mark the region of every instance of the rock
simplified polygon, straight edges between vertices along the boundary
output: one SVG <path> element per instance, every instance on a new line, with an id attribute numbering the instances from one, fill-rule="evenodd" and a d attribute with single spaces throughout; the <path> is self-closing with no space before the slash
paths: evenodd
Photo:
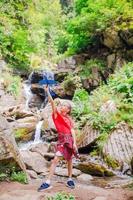
<path id="1" fill-rule="evenodd" d="M 87 174 L 89 174 L 97 176 L 113 176 L 114 174 L 114 173 L 105 167 L 99 164 L 94 163 L 90 162 L 82 162 L 81 164 L 81 162 L 77 164 L 76 163 L 75 168 L 76 168 Z"/>
<path id="2" fill-rule="evenodd" d="M 114 65 L 116 60 L 116 55 L 114 53 L 107 56 L 107 62 L 108 68 L 114 69 Z"/>
<path id="3" fill-rule="evenodd" d="M 122 43 L 118 34 L 118 31 L 116 31 L 112 29 L 108 29 L 104 32 L 103 36 L 104 40 L 103 38 L 103 44 L 109 48 L 111 49 L 114 48 L 118 48 L 122 47 Z"/>
<path id="4" fill-rule="evenodd" d="M 56 167 L 55 173 L 56 175 L 65 177 L 68 176 L 68 170 L 66 168 Z M 71 174 L 75 177 L 79 176 L 81 173 L 81 171 L 76 169 L 73 169 L 73 174 Z"/>
<path id="5" fill-rule="evenodd" d="M 95 200 L 107 200 L 107 197 L 99 196 L 94 199 Z"/>
<path id="6" fill-rule="evenodd" d="M 42 108 L 45 97 L 43 95 L 43 91 L 44 91 L 42 88 L 40 92 L 40 88 L 36 89 L 38 88 L 31 88 L 31 89 L 33 93 L 33 94 L 28 103 L 30 109 L 35 108 L 35 107 L 39 109 Z"/>
<path id="7" fill-rule="evenodd" d="M 96 80 L 92 78 L 87 78 L 89 77 L 82 79 L 82 82 L 83 88 L 90 92 L 91 91 L 95 89 L 95 88 L 99 86 L 100 81 L 100 77 L 98 80 Z"/>
<path id="8" fill-rule="evenodd" d="M 32 170 L 33 170 L 38 173 L 40 173 L 47 172 L 47 168 L 46 164 L 47 165 L 45 160 L 40 154 L 36 152 L 32 152 L 28 150 L 24 150 L 26 151 L 21 151 L 21 155 L 23 159 L 27 169 Z"/>
<path id="9" fill-rule="evenodd" d="M 30 177 L 30 178 L 37 179 L 38 177 L 36 172 L 32 170 L 26 170 L 28 174 Z"/>
<path id="10" fill-rule="evenodd" d="M 42 129 L 43 131 L 52 129 L 56 130 L 52 117 L 52 109 L 50 104 L 47 104 L 46 106 L 42 111 L 41 115 L 44 120 L 44 122 L 42 126 Z"/>
<path id="11" fill-rule="evenodd" d="M 133 175 L 133 158 L 132 156 L 131 163 L 131 172 Z"/>
<path id="12" fill-rule="evenodd" d="M 81 183 L 85 183 L 86 184 L 90 183 L 90 181 L 94 179 L 93 178 L 91 175 L 85 174 L 81 174 L 81 175 L 77 177 L 77 180 L 81 182 Z"/>
<path id="13" fill-rule="evenodd" d="M 63 85 L 64 84 L 60 84 L 52 88 L 53 90 L 57 95 L 59 97 L 63 99 L 68 99 L 71 97 L 69 96 L 65 93 L 65 91 Z"/>
<path id="14" fill-rule="evenodd" d="M 11 132 L 10 127 L 7 121 L 0 115 L 0 122 L 1 120 L 0 127 L 0 173 L 7 173 L 9 175 L 12 171 L 14 167 L 16 171 L 24 171 L 26 174 L 26 169 L 24 164 L 17 147 L 14 136 L 13 135 Z"/>
<path id="15" fill-rule="evenodd" d="M 126 53 L 126 59 L 132 61 L 133 59 L 133 49 L 129 49 L 131 50 L 127 50 Z"/>
<path id="16" fill-rule="evenodd" d="M 116 66 L 115 68 L 119 70 L 120 69 L 126 64 L 126 62 L 124 58 L 122 57 L 121 52 L 117 52 L 116 59 L 115 67 Z"/>
<path id="17" fill-rule="evenodd" d="M 49 147 L 48 152 L 53 153 L 55 153 L 56 152 L 56 148 L 57 142 L 51 142 Z"/>
<path id="18" fill-rule="evenodd" d="M 63 86 L 65 94 L 71 97 L 73 97 L 75 90 L 82 87 L 81 78 L 80 77 L 75 75 L 75 76 L 68 75 L 65 79 L 62 84 L 63 84 Z"/>
<path id="19" fill-rule="evenodd" d="M 93 129 L 89 124 L 90 123 L 86 123 L 86 124 L 83 128 L 81 132 L 81 135 L 79 137 L 77 142 L 78 144 L 79 149 L 81 150 L 85 148 L 89 148 L 92 144 L 93 143 L 95 142 L 99 135 L 100 134 L 98 130 Z"/>
<path id="20" fill-rule="evenodd" d="M 113 100 L 109 100 L 103 104 L 100 109 L 100 113 L 104 116 L 110 114 L 110 113 L 114 113 L 118 110 L 117 109 L 115 102 Z"/>
<path id="21" fill-rule="evenodd" d="M 24 105 L 20 104 L 20 105 L 9 107 L 3 111 L 3 115 L 7 118 L 10 117 L 11 119 L 11 117 L 15 120 L 28 117 L 33 117 L 33 113 L 24 109 Z"/>
<path id="22" fill-rule="evenodd" d="M 69 71 L 75 70 L 76 66 L 76 59 L 75 61 L 74 56 L 70 56 L 72 57 L 69 57 L 63 60 L 59 63 L 58 64 L 58 69 L 63 69 L 61 70 L 65 69 L 66 71 L 70 70 Z"/>
<path id="23" fill-rule="evenodd" d="M 103 150 L 103 154 L 104 154 L 111 157 L 112 159 L 117 160 L 122 167 L 123 163 L 127 163 L 129 165 L 130 162 L 131 164 L 131 161 L 133 153 L 133 146 L 131 141 L 133 141 L 133 129 L 128 126 L 129 125 L 124 122 L 120 122 L 115 129 L 111 134 L 108 140 L 105 144 Z"/>
<path id="24" fill-rule="evenodd" d="M 36 152 L 40 154 L 40 155 L 44 157 L 46 154 L 47 151 L 48 153 L 49 144 L 47 143 L 40 143 L 38 144 L 37 144 L 29 149 L 31 152 Z"/>
<path id="25" fill-rule="evenodd" d="M 34 116 L 30 117 L 26 117 L 21 119 L 16 120 L 16 121 L 11 123 L 12 127 L 13 127 L 13 131 L 15 135 L 16 141 L 28 141 L 32 139 L 35 132 L 36 127 L 38 120 L 38 118 Z"/>
<path id="26" fill-rule="evenodd" d="M 126 177 L 125 179 L 115 180 L 112 181 L 107 184 L 106 188 L 117 188 L 126 187 L 131 184 L 133 183 L 133 182 L 132 178 Z"/>
<path id="27" fill-rule="evenodd" d="M 1 73 L 7 70 L 7 63 L 3 60 L 0 59 L 0 73 Z"/>
<path id="28" fill-rule="evenodd" d="M 129 164 L 124 162 L 123 161 L 121 168 L 122 175 L 123 174 L 125 174 L 130 176 L 131 174 L 131 168 Z"/>
<path id="29" fill-rule="evenodd" d="M 120 36 L 123 41 L 125 42 L 128 47 L 133 47 L 133 30 L 131 29 L 129 30 L 123 30 L 120 32 Z"/>
<path id="30" fill-rule="evenodd" d="M 74 72 L 72 71 L 76 72 L 77 66 L 79 64 L 83 64 L 88 56 L 87 54 L 78 54 L 67 58 L 63 60 L 58 63 L 57 68 L 58 73 L 61 73 L 61 71 L 69 73 L 70 72 Z"/>
<path id="31" fill-rule="evenodd" d="M 49 161 L 54 158 L 55 154 L 53 153 L 44 153 L 44 158 Z"/>

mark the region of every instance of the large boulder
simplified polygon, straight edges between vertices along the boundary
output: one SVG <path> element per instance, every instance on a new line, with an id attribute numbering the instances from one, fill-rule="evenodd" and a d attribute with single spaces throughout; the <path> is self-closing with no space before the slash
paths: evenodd
<path id="1" fill-rule="evenodd" d="M 31 146 L 29 150 L 32 152 L 36 152 L 40 154 L 40 155 L 44 157 L 46 153 L 47 153 L 49 148 L 49 144 L 47 143 L 40 143 L 36 144 L 36 145 L 32 147 Z"/>
<path id="2" fill-rule="evenodd" d="M 133 142 L 132 144 L 133 138 L 133 129 L 126 124 L 125 122 L 120 122 L 115 129 L 111 134 L 108 140 L 105 144 L 103 149 L 103 153 L 107 156 L 111 157 L 113 159 L 119 162 L 122 167 L 124 163 L 130 164 L 129 163 L 131 162 L 133 155 Z"/>
<path id="3" fill-rule="evenodd" d="M 26 172 L 26 169 L 21 156 L 20 155 L 19 151 L 16 144 L 15 139 L 11 131 L 10 127 L 8 123 L 5 119 L 5 118 L 0 115 L 0 122 L 1 120 L 0 127 L 0 173 L 9 173 L 9 174 L 15 169 L 17 171 L 22 171 Z"/>
<path id="4" fill-rule="evenodd" d="M 113 172 L 106 167 L 100 164 L 98 164 L 91 162 L 81 162 L 77 164 L 76 163 L 75 168 L 76 168 L 87 174 L 98 176 L 113 176 L 114 174 Z"/>
<path id="5" fill-rule="evenodd" d="M 117 107 L 114 101 L 113 100 L 109 100 L 107 101 L 101 106 L 100 111 L 101 115 L 106 116 L 107 116 L 111 113 L 115 113 L 117 111 Z"/>
<path id="6" fill-rule="evenodd" d="M 47 167 L 47 163 L 45 159 L 40 154 L 36 152 L 32 152 L 28 150 L 23 150 L 22 152 L 21 150 L 21 155 L 23 159 L 27 169 L 32 170 L 39 174 L 42 173 L 44 173 L 48 171 Z"/>
<path id="7" fill-rule="evenodd" d="M 80 150 L 87 148 L 91 147 L 91 146 L 98 138 L 100 134 L 98 130 L 93 129 L 91 125 L 90 126 L 89 121 L 83 128 L 80 135 L 78 137 L 78 141 L 77 141 L 79 149 L 82 149 Z"/>
<path id="8" fill-rule="evenodd" d="M 38 120 L 39 119 L 35 116 L 30 116 L 32 117 L 27 117 L 20 119 L 16 120 L 16 121 L 11 123 L 13 130 L 14 136 L 15 134 L 16 141 L 27 141 L 31 140 L 34 136 L 36 127 Z"/>
<path id="9" fill-rule="evenodd" d="M 68 176 L 68 170 L 66 168 L 56 167 L 55 173 L 56 175 L 65 177 Z M 81 176 L 81 171 L 77 169 L 73 169 L 72 175 L 75 177 L 79 176 L 80 174 Z"/>
<path id="10" fill-rule="evenodd" d="M 7 120 L 11 121 L 20 119 L 28 117 L 33 117 L 34 115 L 33 113 L 24 109 L 24 105 L 23 104 L 19 104 L 21 105 L 13 106 L 9 107 L 4 110 L 3 109 L 3 114 L 6 118 Z"/>
<path id="11" fill-rule="evenodd" d="M 90 180 L 93 180 L 93 177 L 91 175 L 87 174 L 83 174 L 85 173 L 82 174 L 77 177 L 78 182 L 79 180 L 80 182 L 81 183 L 88 184 L 92 181 Z"/>

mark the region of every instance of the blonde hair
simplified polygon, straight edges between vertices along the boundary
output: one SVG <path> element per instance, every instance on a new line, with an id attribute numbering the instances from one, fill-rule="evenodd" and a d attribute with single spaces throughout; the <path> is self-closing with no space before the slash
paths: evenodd
<path id="1" fill-rule="evenodd" d="M 66 102 L 62 102 L 61 105 L 63 105 L 67 106 L 69 110 L 68 114 L 70 115 L 72 110 L 72 107 L 70 103 L 65 101 Z"/>

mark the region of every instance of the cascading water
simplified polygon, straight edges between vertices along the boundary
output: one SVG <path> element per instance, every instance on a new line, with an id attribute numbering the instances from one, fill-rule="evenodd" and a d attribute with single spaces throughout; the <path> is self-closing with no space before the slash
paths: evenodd
<path id="1" fill-rule="evenodd" d="M 31 85 L 28 83 L 24 83 L 23 85 L 26 99 L 25 109 L 28 110 L 29 108 L 29 103 L 30 101 L 33 96 L 33 95 L 30 88 L 31 88 Z"/>
<path id="2" fill-rule="evenodd" d="M 43 122 L 44 121 L 39 121 L 36 126 L 35 135 L 34 139 L 34 143 L 37 143 L 41 141 L 41 129 Z"/>
<path id="3" fill-rule="evenodd" d="M 34 145 L 42 142 L 41 137 L 41 129 L 43 122 L 44 121 L 39 121 L 36 126 L 35 133 L 34 141 L 30 141 L 26 143 L 22 143 L 19 145 L 19 149 L 21 150 L 25 150 L 30 148 L 31 146 L 35 146 Z"/>

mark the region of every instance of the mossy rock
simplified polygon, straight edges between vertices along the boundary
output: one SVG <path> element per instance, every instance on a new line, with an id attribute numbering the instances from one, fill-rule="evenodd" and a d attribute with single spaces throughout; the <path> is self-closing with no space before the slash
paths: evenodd
<path id="1" fill-rule="evenodd" d="M 113 169 L 118 169 L 116 168 L 120 167 L 120 163 L 118 161 L 114 159 L 109 155 L 108 155 L 104 157 L 104 161 L 108 164 L 107 165 Z"/>
<path id="2" fill-rule="evenodd" d="M 75 167 L 78 169 L 87 174 L 98 176 L 107 176 L 109 177 L 114 175 L 114 173 L 103 166 L 102 165 L 89 162 L 82 162 L 84 163 L 80 163 Z"/>
<path id="3" fill-rule="evenodd" d="M 29 132 L 29 129 L 27 128 L 19 128 L 14 131 L 15 138 L 17 142 L 22 141 L 30 141 L 32 139 L 33 133 L 34 132 Z"/>

